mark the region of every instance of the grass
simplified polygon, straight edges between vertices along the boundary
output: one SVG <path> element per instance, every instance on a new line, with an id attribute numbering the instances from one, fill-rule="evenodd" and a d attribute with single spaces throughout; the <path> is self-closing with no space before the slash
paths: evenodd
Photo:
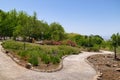
<path id="1" fill-rule="evenodd" d="M 5 49 L 10 51 L 14 53 L 14 55 L 16 55 L 20 57 L 20 59 L 24 60 L 31 63 L 32 64 L 34 65 L 32 66 L 36 66 L 40 65 L 41 62 L 45 64 L 49 64 L 50 63 L 55 64 L 59 64 L 61 59 L 64 55 L 76 54 L 80 53 L 80 49 L 79 48 L 63 45 L 56 46 L 50 45 L 41 45 L 30 43 L 26 43 L 26 47 L 25 51 L 23 46 L 24 44 L 25 43 L 11 40 L 6 40 L 8 41 L 3 42 L 3 44 L 2 44 Z"/>

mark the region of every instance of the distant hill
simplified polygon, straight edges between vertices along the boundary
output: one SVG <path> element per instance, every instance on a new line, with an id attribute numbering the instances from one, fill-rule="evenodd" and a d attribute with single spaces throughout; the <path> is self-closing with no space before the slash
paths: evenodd
<path id="1" fill-rule="evenodd" d="M 67 33 L 68 35 L 68 37 L 73 37 L 77 35 L 81 35 L 82 34 L 74 33 Z M 103 36 L 99 35 L 105 40 L 109 40 L 111 36 Z M 89 35 L 88 34 L 88 36 L 89 36 Z"/>

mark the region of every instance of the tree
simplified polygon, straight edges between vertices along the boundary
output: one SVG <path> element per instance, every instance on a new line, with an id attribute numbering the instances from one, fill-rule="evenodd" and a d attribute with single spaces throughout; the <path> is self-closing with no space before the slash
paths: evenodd
<path id="1" fill-rule="evenodd" d="M 113 34 L 111 37 L 112 45 L 114 48 L 114 59 L 117 59 L 117 55 L 116 52 L 117 54 L 116 49 L 119 45 L 120 43 L 120 36 L 118 32 L 117 34 Z"/>
<path id="2" fill-rule="evenodd" d="M 14 8 L 13 10 L 6 12 L 5 12 L 1 10 L 0 11 L 0 37 L 3 37 L 5 39 L 7 37 L 14 37 L 15 40 L 17 37 L 21 37 L 25 40 L 23 41 L 29 40 L 33 38 L 35 38 L 37 40 L 42 39 L 55 40 L 57 41 L 65 39 L 65 33 L 64 29 L 60 24 L 55 22 L 50 24 L 51 25 L 46 24 L 48 23 L 37 19 L 37 15 L 35 11 L 34 14 L 31 16 L 26 13 L 27 12 L 21 11 L 17 12 Z"/>
<path id="3" fill-rule="evenodd" d="M 21 11 L 18 13 L 18 16 L 17 21 L 18 19 L 17 23 L 18 21 L 17 26 L 15 29 L 13 33 L 14 33 L 14 37 L 19 36 L 21 36 L 23 38 L 24 44 L 24 51 L 25 49 L 25 43 L 26 39 L 30 34 L 30 28 L 29 24 L 30 26 L 29 22 L 29 18 L 27 14 L 25 12 Z"/>
<path id="4" fill-rule="evenodd" d="M 0 24 L 1 22 L 0 27 L 0 36 L 4 38 L 5 40 L 5 37 L 12 37 L 13 35 L 14 28 L 16 27 L 17 23 L 17 13 L 15 9 L 8 12 L 5 12 L 1 10 L 0 11 Z"/>
<path id="5" fill-rule="evenodd" d="M 75 42 L 77 45 L 82 46 L 84 41 L 84 36 L 78 34 L 74 34 L 73 38 L 72 36 L 71 39 L 71 40 Z"/>
<path id="6" fill-rule="evenodd" d="M 53 40 L 60 41 L 58 40 L 63 40 L 65 37 L 65 32 L 63 27 L 58 23 L 55 22 L 50 24 L 50 29 L 49 33 L 51 34 L 51 39 Z"/>
<path id="7" fill-rule="evenodd" d="M 12 10 L 8 12 L 7 13 L 7 21 L 6 25 L 8 30 L 6 34 L 8 34 L 5 36 L 12 37 L 13 36 L 13 32 L 15 28 L 17 25 L 17 12 L 14 8 L 14 10 Z"/>
<path id="8" fill-rule="evenodd" d="M 96 46 L 95 45 L 99 46 L 99 49 L 101 45 L 104 40 L 101 36 L 97 35 L 92 35 L 90 36 L 89 37 L 91 41 L 90 42 L 92 46 Z"/>
<path id="9" fill-rule="evenodd" d="M 1 10 L 0 11 L 0 34 L 1 38 L 4 37 L 4 40 L 6 35 L 7 29 L 7 25 L 6 27 L 7 19 L 6 21 L 7 17 L 7 13 Z"/>

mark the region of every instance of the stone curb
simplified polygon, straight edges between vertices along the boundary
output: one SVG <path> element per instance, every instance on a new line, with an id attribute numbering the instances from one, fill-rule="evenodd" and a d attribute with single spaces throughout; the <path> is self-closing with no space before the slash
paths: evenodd
<path id="1" fill-rule="evenodd" d="M 48 73 L 60 71 L 63 67 L 63 62 L 64 58 L 68 57 L 66 56 L 68 55 L 64 56 L 63 56 L 61 60 L 59 61 L 61 61 L 58 68 L 50 70 L 43 70 L 35 69 L 31 69 L 31 70 L 39 72 L 47 72 Z"/>

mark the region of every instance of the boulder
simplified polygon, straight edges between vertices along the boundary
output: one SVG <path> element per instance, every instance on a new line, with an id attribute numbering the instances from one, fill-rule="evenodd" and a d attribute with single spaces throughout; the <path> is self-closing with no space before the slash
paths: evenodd
<path id="1" fill-rule="evenodd" d="M 31 63 L 27 63 L 25 67 L 28 69 L 31 69 L 32 68 L 32 64 Z"/>

